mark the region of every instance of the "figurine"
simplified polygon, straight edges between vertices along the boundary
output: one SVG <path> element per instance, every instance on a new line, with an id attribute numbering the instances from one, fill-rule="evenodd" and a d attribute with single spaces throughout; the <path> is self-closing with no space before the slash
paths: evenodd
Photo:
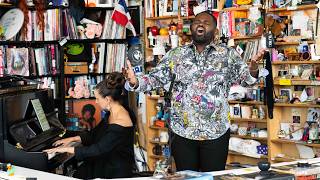
<path id="1" fill-rule="evenodd" d="M 168 111 L 171 111 L 167 108 L 164 108 L 164 112 L 163 117 L 162 119 L 167 122 L 170 120 L 170 112 Z"/>
<path id="2" fill-rule="evenodd" d="M 168 175 L 168 173 L 169 165 L 164 162 L 166 162 L 165 160 L 161 161 L 163 160 L 158 160 L 156 163 L 155 171 L 154 172 L 153 177 L 157 179 L 162 179 L 167 177 Z"/>
<path id="3" fill-rule="evenodd" d="M 163 104 L 161 103 L 157 103 L 156 109 L 157 111 L 157 115 L 156 116 L 157 120 L 161 120 L 163 117 Z"/>
<path id="4" fill-rule="evenodd" d="M 309 140 L 310 140 L 314 141 L 319 139 L 318 136 L 318 124 L 316 123 L 312 123 L 310 128 L 309 131 Z"/>
<path id="5" fill-rule="evenodd" d="M 304 124 L 304 129 L 303 133 L 302 140 L 303 141 L 307 142 L 309 138 L 309 126 L 307 122 Z"/>

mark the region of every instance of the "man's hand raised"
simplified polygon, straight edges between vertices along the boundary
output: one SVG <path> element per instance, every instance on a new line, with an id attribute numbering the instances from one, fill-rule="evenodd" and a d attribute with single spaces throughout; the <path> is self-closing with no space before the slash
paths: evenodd
<path id="1" fill-rule="evenodd" d="M 127 66 L 127 68 L 123 70 L 123 73 L 130 85 L 130 86 L 135 87 L 138 85 L 138 81 L 136 77 L 131 64 L 129 60 L 126 60 Z"/>

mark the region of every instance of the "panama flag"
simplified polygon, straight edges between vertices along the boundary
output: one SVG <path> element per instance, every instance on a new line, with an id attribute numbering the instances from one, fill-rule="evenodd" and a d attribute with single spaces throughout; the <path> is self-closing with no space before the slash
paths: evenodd
<path id="1" fill-rule="evenodd" d="M 134 36 L 136 36 L 136 32 L 131 20 L 131 17 L 126 4 L 125 0 L 119 0 L 118 4 L 115 7 L 112 15 L 112 19 L 118 24 L 127 28 L 131 30 Z"/>

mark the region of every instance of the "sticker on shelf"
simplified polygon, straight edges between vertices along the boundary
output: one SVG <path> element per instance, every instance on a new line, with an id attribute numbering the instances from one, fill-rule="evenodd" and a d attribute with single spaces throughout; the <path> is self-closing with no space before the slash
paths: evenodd
<path id="1" fill-rule="evenodd" d="M 62 39 L 59 43 L 61 47 L 62 46 L 67 43 L 67 39 L 66 38 Z"/>
<path id="2" fill-rule="evenodd" d="M 291 80 L 289 79 L 280 79 L 279 82 L 280 85 L 285 85 L 290 86 L 291 84 Z"/>

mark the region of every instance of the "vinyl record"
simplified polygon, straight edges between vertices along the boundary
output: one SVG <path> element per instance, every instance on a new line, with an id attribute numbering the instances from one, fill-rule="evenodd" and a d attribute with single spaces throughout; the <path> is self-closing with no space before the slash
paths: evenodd
<path id="1" fill-rule="evenodd" d="M 20 30 L 23 24 L 24 20 L 24 15 L 22 11 L 20 9 L 16 8 L 10 10 L 3 15 L 0 20 L 0 25 L 3 26 L 5 32 L 4 35 L 5 40 L 8 40 L 14 37 Z"/>

